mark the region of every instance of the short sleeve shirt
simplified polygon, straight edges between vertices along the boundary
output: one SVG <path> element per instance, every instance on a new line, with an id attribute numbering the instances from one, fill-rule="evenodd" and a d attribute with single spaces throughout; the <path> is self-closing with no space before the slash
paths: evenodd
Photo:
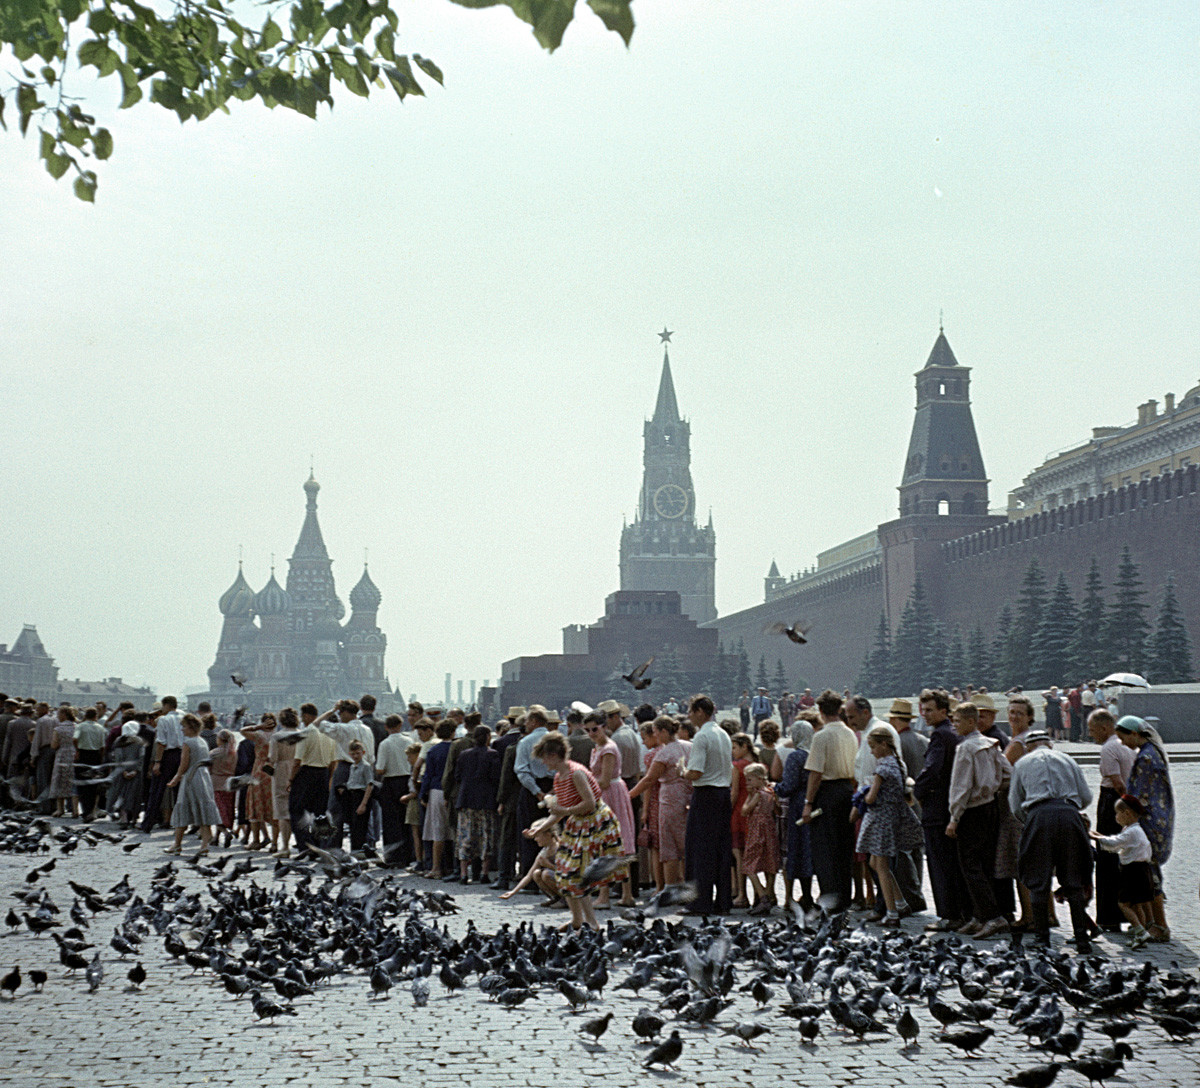
<path id="1" fill-rule="evenodd" d="M 710 720 L 694 736 L 688 758 L 688 770 L 700 769 L 703 773 L 692 782 L 694 787 L 721 786 L 730 787 L 732 779 L 732 759 L 731 742 L 727 733 Z"/>
<path id="2" fill-rule="evenodd" d="M 824 780 L 852 779 L 854 775 L 854 766 L 857 753 L 857 743 L 853 731 L 842 722 L 833 722 L 825 725 L 813 736 L 805 769 L 820 773 Z"/>

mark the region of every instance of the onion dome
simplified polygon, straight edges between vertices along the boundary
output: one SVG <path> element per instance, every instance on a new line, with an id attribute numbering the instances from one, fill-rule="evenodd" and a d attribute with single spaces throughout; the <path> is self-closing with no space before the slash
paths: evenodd
<path id="1" fill-rule="evenodd" d="M 345 618 L 346 612 L 345 606 L 341 599 L 335 596 L 334 601 L 334 613 L 335 619 L 339 622 Z"/>
<path id="2" fill-rule="evenodd" d="M 249 613 L 254 603 L 254 592 L 245 579 L 240 561 L 239 570 L 235 580 L 219 599 L 218 608 L 223 616 L 234 616 L 245 615 Z"/>
<path id="3" fill-rule="evenodd" d="M 362 576 L 349 595 L 349 601 L 353 611 L 363 613 L 373 613 L 377 611 L 382 599 L 382 595 L 370 577 L 365 563 Z"/>
<path id="4" fill-rule="evenodd" d="M 290 598 L 286 591 L 278 584 L 273 570 L 268 584 L 254 597 L 254 611 L 263 616 L 280 615 L 286 613 L 290 607 Z"/>

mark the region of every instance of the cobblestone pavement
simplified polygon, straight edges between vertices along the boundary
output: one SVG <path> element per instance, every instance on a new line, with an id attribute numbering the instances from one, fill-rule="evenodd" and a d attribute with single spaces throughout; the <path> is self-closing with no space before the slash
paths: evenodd
<path id="1" fill-rule="evenodd" d="M 652 1002 L 610 988 L 596 1011 L 614 1010 L 616 1017 L 599 1045 L 585 1046 L 559 995 L 545 992 L 513 1012 L 497 1006 L 473 988 L 450 997 L 434 978 L 429 1007 L 415 1009 L 404 985 L 388 1001 L 368 1002 L 369 986 L 361 973 L 342 979 L 297 1002 L 301 1015 L 269 1024 L 256 1022 L 246 1001 L 229 997 L 207 972 L 195 974 L 150 938 L 143 959 L 149 977 L 140 993 L 126 990 L 127 967 L 108 946 L 114 915 L 100 914 L 91 931 L 106 963 L 107 976 L 99 992 L 89 997 L 85 980 L 66 976 L 50 937 L 35 938 L 24 929 L 0 937 L 0 967 L 44 968 L 50 976 L 43 993 L 34 993 L 27 980 L 14 1000 L 0 1003 L 7 1060 L 0 1069 L 0 1086 L 261 1085 L 358 1085 L 501 1086 L 640 1085 L 661 1081 L 713 1086 L 799 1084 L 889 1088 L 901 1081 L 946 1088 L 1002 1084 L 1004 1077 L 1045 1059 L 1026 1047 L 1002 1016 L 996 1017 L 997 1034 L 974 1061 L 933 1040 L 937 1026 L 919 1002 L 912 1008 L 922 1027 L 920 1045 L 905 1052 L 895 1034 L 860 1043 L 840 1035 L 825 1017 L 816 1046 L 804 1046 L 792 1021 L 776 1013 L 779 1001 L 756 1015 L 749 995 L 735 991 L 736 1005 L 721 1016 L 723 1022 L 756 1018 L 771 1027 L 754 1052 L 714 1029 L 682 1028 L 685 1045 L 677 1073 L 643 1070 L 647 1046 L 638 1044 L 629 1024 L 636 1010 Z M 1132 957 L 1121 939 L 1105 938 L 1100 944 L 1111 957 L 1196 971 L 1200 946 L 1197 876 L 1200 871 L 1200 763 L 1172 766 L 1179 811 L 1175 853 L 1166 873 L 1173 941 Z M 44 882 L 64 911 L 72 901 L 68 877 L 104 890 L 126 874 L 143 894 L 166 841 L 161 831 L 130 856 L 107 844 L 63 858 Z M 1193 1088 L 1200 1083 L 1200 1045 L 1172 1043 L 1147 1020 L 1131 1036 L 1138 1057 L 1111 1083 Z M 482 886 L 442 885 L 454 891 L 463 913 L 447 920 L 452 935 L 462 933 L 469 917 L 485 932 L 527 917 L 544 924 L 566 915 L 535 908 L 533 896 L 503 903 Z M 0 895 L 7 906 L 36 857 L 0 855 Z M 1084 1077 L 1064 1068 L 1056 1084 L 1083 1088 Z M 203 880 L 181 867 L 187 886 L 200 888 Z M 1090 1029 L 1084 1047 L 1109 1042 Z M 252 878 L 271 886 L 271 873 L 265 870 Z M 920 918 L 904 923 L 915 934 Z"/>

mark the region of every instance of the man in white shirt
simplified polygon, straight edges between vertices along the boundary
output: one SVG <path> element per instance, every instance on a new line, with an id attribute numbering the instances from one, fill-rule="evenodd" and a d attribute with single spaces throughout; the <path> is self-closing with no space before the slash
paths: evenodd
<path id="1" fill-rule="evenodd" d="M 709 696 L 699 695 L 692 699 L 688 715 L 695 733 L 688 756 L 685 777 L 693 783 L 693 791 L 688 813 L 685 840 L 685 881 L 695 881 L 698 896 L 686 913 L 699 915 L 728 914 L 732 903 L 731 874 L 732 859 L 731 806 L 732 755 L 730 737 L 714 722 L 715 708 Z"/>
<path id="2" fill-rule="evenodd" d="M 1100 787 L 1098 793 L 1096 816 L 1096 831 L 1108 837 L 1121 831 L 1115 812 L 1116 803 L 1125 791 L 1136 753 L 1121 742 L 1115 730 L 1115 720 L 1107 708 L 1092 709 L 1087 719 L 1087 730 L 1092 740 L 1100 746 Z M 1096 854 L 1095 867 L 1096 920 L 1099 926 L 1111 932 L 1120 932 L 1125 919 L 1118 903 L 1118 886 L 1120 878 L 1120 862 L 1115 854 L 1101 851 Z"/>
<path id="3" fill-rule="evenodd" d="M 336 844 L 341 845 L 342 836 L 349 814 L 344 812 L 340 794 L 349 776 L 351 761 L 349 751 L 350 744 L 356 740 L 362 743 L 367 759 L 373 763 L 375 747 L 373 735 L 368 727 L 358 720 L 359 706 L 352 700 L 342 700 L 332 709 L 319 716 L 313 724 L 323 733 L 333 739 L 336 749 L 337 763 L 331 783 L 328 810 L 335 820 Z M 339 720 L 331 721 L 335 714 Z"/>
<path id="4" fill-rule="evenodd" d="M 842 697 L 827 689 L 816 699 L 823 726 L 813 737 L 805 767 L 809 774 L 801 820 L 807 824 L 813 820 L 814 812 L 819 811 L 818 822 L 809 830 L 814 867 L 820 885 L 822 905 L 832 912 L 844 911 L 850 907 L 854 848 L 854 826 L 849 819 L 854 786 L 854 762 L 857 751 L 857 741 L 852 731 L 841 720 Z"/>
<path id="5" fill-rule="evenodd" d="M 411 838 L 405 833 L 406 806 L 401 800 L 408 791 L 410 767 L 406 753 L 411 736 L 402 731 L 403 719 L 398 715 L 389 715 L 385 721 L 386 735 L 378 746 L 374 772 L 380 781 L 379 793 L 382 835 L 385 864 L 391 867 L 401 867 L 412 862 Z"/>
<path id="6" fill-rule="evenodd" d="M 167 694 L 161 701 L 162 712 L 155 721 L 155 736 L 148 795 L 141 830 L 148 835 L 160 820 L 166 783 L 171 780 L 179 769 L 183 740 L 181 722 L 182 716 L 178 711 L 176 697 Z"/>

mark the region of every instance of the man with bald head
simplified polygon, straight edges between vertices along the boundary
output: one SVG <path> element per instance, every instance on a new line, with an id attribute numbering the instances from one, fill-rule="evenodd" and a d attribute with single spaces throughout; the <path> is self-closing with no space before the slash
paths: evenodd
<path id="1" fill-rule="evenodd" d="M 1137 753 L 1122 743 L 1116 733 L 1114 716 L 1105 708 L 1098 708 L 1089 714 L 1086 724 L 1091 739 L 1100 746 L 1100 786 L 1097 799 L 1096 830 L 1103 835 L 1115 835 L 1121 830 L 1115 814 L 1116 803 L 1124 792 Z M 1119 932 L 1124 917 L 1119 907 L 1117 894 L 1120 877 L 1120 861 L 1116 853 L 1100 849 L 1095 858 L 1095 881 L 1097 924 L 1108 931 Z"/>

